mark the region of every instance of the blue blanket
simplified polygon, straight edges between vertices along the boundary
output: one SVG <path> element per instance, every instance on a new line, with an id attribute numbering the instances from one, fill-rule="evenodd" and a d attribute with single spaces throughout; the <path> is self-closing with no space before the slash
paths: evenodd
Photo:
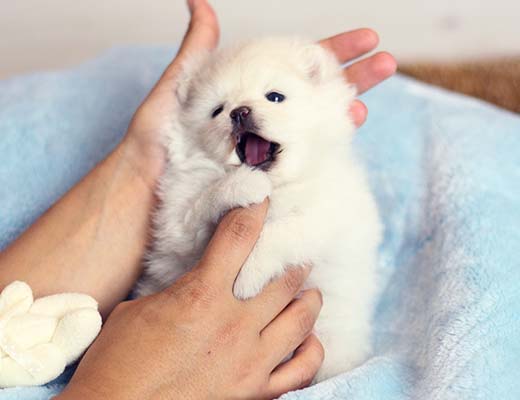
<path id="1" fill-rule="evenodd" d="M 476 100 L 451 93 L 396 76 L 363 97 L 370 109 L 369 120 L 359 131 L 355 144 L 368 169 L 385 224 L 385 238 L 380 250 L 380 268 L 385 284 L 375 318 L 375 354 L 366 364 L 350 372 L 310 388 L 285 395 L 282 399 L 458 399 L 520 399 L 520 117 Z M 40 73 L 0 82 L 0 250 L 11 241 L 112 149 L 122 136 L 133 112 L 175 52 L 171 48 L 132 48 L 115 49 L 102 57 L 72 70 L 55 73 Z M 13 388 L 0 391 L 0 399 L 46 399 L 60 390 L 71 371 L 51 384 L 37 388 Z"/>

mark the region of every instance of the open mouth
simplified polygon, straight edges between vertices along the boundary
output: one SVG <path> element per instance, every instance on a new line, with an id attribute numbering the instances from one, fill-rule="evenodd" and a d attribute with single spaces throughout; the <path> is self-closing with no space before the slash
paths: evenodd
<path id="1" fill-rule="evenodd" d="M 280 145 L 277 143 L 268 141 L 261 137 L 251 132 L 245 132 L 237 137 L 236 152 L 241 162 L 251 166 L 260 168 L 266 170 L 271 164 L 275 160 L 276 156 L 279 152 Z"/>

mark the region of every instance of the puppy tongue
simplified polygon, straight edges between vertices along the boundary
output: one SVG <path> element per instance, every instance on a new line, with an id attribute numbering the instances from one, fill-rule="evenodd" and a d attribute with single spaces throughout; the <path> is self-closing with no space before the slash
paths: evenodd
<path id="1" fill-rule="evenodd" d="M 268 156 L 268 152 L 270 147 L 270 142 L 267 141 L 256 135 L 249 135 L 246 142 L 245 149 L 245 157 L 247 165 L 255 166 L 267 160 Z"/>

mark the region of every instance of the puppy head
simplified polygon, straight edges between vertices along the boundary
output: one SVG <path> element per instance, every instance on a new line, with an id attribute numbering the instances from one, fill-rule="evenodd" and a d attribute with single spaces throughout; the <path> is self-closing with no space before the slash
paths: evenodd
<path id="1" fill-rule="evenodd" d="M 264 39 L 247 43 L 237 47 L 213 53 L 201 54 L 191 59 L 184 67 L 177 90 L 177 94 L 180 107 L 180 121 L 185 131 L 190 132 L 190 139 L 210 157 L 228 168 L 244 163 L 267 172 L 275 184 L 283 184 L 300 178 L 318 163 L 326 158 L 328 152 L 334 151 L 349 138 L 354 128 L 348 117 L 348 106 L 355 96 L 355 89 L 345 83 L 340 66 L 332 54 L 315 44 L 293 39 Z"/>

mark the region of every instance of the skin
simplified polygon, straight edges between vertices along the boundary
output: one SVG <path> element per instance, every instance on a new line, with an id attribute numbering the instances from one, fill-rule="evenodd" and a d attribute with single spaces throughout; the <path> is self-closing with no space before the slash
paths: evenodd
<path id="1" fill-rule="evenodd" d="M 164 292 L 121 304 L 112 313 L 101 334 L 86 354 L 61 399 L 171 399 L 270 398 L 277 397 L 288 390 L 300 388 L 310 383 L 323 358 L 323 349 L 315 336 L 310 334 L 321 307 L 321 296 L 318 290 L 307 290 L 293 302 L 309 272 L 308 268 L 295 268 L 288 274 L 272 283 L 257 298 L 244 302 L 233 298 L 232 289 L 235 278 L 258 238 L 267 208 L 267 201 L 260 205 L 230 212 L 220 224 L 201 261 L 196 267 Z M 277 368 L 280 362 L 298 347 L 296 358 Z"/>
<path id="2" fill-rule="evenodd" d="M 112 312 L 97 340 L 86 354 L 63 397 L 84 398 L 179 398 L 263 397 L 267 398 L 307 384 L 319 367 L 323 354 L 319 341 L 309 333 L 319 311 L 320 297 L 315 291 L 308 292 L 279 314 L 300 287 L 304 277 L 284 276 L 256 299 L 241 304 L 231 298 L 231 286 L 260 229 L 267 204 L 231 212 L 219 228 L 201 263 L 190 273 L 163 293 L 116 306 L 126 297 L 140 273 L 141 258 L 149 239 L 150 216 L 156 202 L 154 187 L 165 165 L 165 153 L 159 142 L 160 133 L 167 128 L 175 103 L 173 93 L 180 66 L 188 54 L 204 49 L 211 50 L 218 45 L 219 30 L 215 13 L 205 0 L 190 0 L 191 20 L 180 50 L 134 116 L 125 137 L 113 152 L 76 185 L 0 255 L 0 288 L 15 280 L 23 280 L 31 286 L 36 297 L 63 292 L 80 292 L 90 294 L 98 301 L 101 313 L 106 317 Z M 391 54 L 381 52 L 351 64 L 345 71 L 345 76 L 362 93 L 393 74 L 397 66 Z M 351 61 L 374 49 L 379 41 L 376 33 L 369 29 L 360 29 L 321 40 L 321 45 L 332 50 L 341 62 Z M 368 115 L 365 105 L 357 99 L 348 112 L 359 127 Z M 298 356 L 273 372 L 272 368 L 295 347 Z M 102 376 L 104 384 L 102 389 L 96 386 Z M 263 315 L 260 327 L 254 320 Z M 226 277 L 226 283 L 215 284 Z"/>

